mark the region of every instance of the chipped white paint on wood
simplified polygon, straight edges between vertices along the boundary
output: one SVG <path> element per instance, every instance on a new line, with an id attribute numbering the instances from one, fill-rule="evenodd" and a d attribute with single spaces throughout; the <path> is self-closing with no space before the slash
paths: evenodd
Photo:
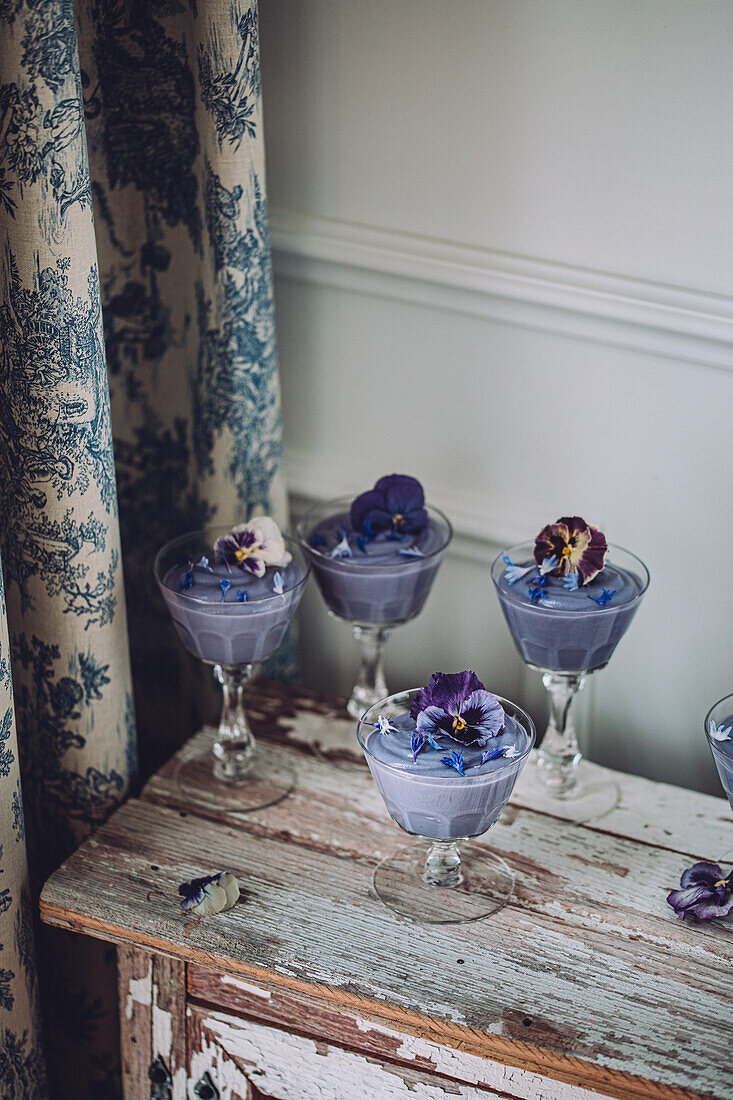
<path id="1" fill-rule="evenodd" d="M 207 1073 L 219 1094 L 219 1100 L 251 1100 L 252 1090 L 244 1073 L 225 1049 L 202 1025 L 195 1013 L 189 1013 L 188 1026 L 189 1064 L 186 1097 L 190 1100 L 198 1100 L 195 1089 Z"/>
<path id="2" fill-rule="evenodd" d="M 151 1006 L 152 996 L 152 958 L 148 960 L 148 970 L 147 974 L 139 978 L 133 978 L 129 981 L 126 1001 L 125 1014 L 128 1020 L 132 1019 L 135 1005 Z"/>
<path id="3" fill-rule="evenodd" d="M 264 1093 L 280 1100 L 325 1100 L 449 1100 L 503 1100 L 500 1093 L 433 1077 L 412 1069 L 389 1064 L 321 1042 L 317 1042 L 251 1022 L 210 1011 L 201 1010 L 201 1023 Z"/>
<path id="4" fill-rule="evenodd" d="M 308 996 L 284 990 L 260 988 L 234 977 L 193 965 L 188 971 L 188 986 L 191 997 L 215 1006 L 226 1016 L 261 1016 L 260 1022 L 270 1021 L 293 1031 L 307 1034 L 315 1040 L 322 1038 L 350 1049 L 358 1048 L 365 1055 L 378 1055 L 413 1067 L 427 1073 L 434 1073 L 485 1089 L 497 1089 L 503 1095 L 507 1093 L 519 1100 L 593 1100 L 600 1094 L 488 1059 L 434 1042 L 420 1036 L 402 1032 L 387 1024 L 343 1006 L 325 1005 Z"/>
<path id="5" fill-rule="evenodd" d="M 605 1087 L 612 1095 L 669 1097 L 675 1087 L 722 1096 L 733 1093 L 728 1034 L 720 1023 L 728 1018 L 730 997 L 720 975 L 730 973 L 733 939 L 726 928 L 688 929 L 670 916 L 632 914 L 644 942 L 616 933 L 629 919 L 629 896 L 650 872 L 645 849 L 623 841 L 626 862 L 599 869 L 590 842 L 602 843 L 598 835 L 536 815 L 527 815 L 533 835 L 530 851 L 547 856 L 539 867 L 523 853 L 515 823 L 506 827 L 501 849 L 520 871 L 519 901 L 485 921 L 456 928 L 421 929 L 387 910 L 370 895 L 371 867 L 364 858 L 346 860 L 223 825 L 190 818 L 151 804 L 130 802 L 97 832 L 97 850 L 79 849 L 45 887 L 42 902 L 45 919 L 53 921 L 55 914 L 103 938 L 130 940 L 245 976 L 245 980 L 268 979 L 399 1022 L 418 1011 L 426 1037 L 590 1089 Z M 188 928 L 176 900 L 177 883 L 222 863 L 222 855 L 244 888 L 244 904 Z M 584 870 L 575 880 L 579 896 L 569 896 L 561 876 L 576 863 Z M 677 937 L 687 936 L 711 962 L 688 958 Z M 640 1076 L 623 1091 L 614 1073 Z M 160 866 L 154 878 L 165 896 L 151 893 L 151 863 Z M 607 924 L 595 926 L 595 914 L 607 910 Z M 602 883 L 606 891 L 598 902 L 592 895 Z M 343 807 L 343 775 L 336 781 Z M 591 886 L 582 892 L 583 874 Z"/>

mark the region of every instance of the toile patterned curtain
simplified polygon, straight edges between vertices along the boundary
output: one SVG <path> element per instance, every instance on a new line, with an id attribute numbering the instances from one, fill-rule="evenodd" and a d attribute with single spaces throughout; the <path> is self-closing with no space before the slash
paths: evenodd
<path id="1" fill-rule="evenodd" d="M 214 520 L 227 524 L 264 510 L 285 521 L 276 351 L 265 187 L 257 15 L 254 0 L 0 0 L 0 542 L 6 593 L 0 606 L 0 1097 L 115 1097 L 119 1092 L 114 954 L 100 944 L 34 926 L 37 894 L 45 878 L 145 775 L 212 714 L 206 670 L 181 653 L 155 589 L 151 569 L 154 553 L 166 539 Z M 141 767 L 136 771 L 136 723 Z"/>

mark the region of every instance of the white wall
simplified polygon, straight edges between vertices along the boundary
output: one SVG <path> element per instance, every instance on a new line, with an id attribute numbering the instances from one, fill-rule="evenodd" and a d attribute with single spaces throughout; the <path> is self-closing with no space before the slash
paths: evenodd
<path id="1" fill-rule="evenodd" d="M 718 793 L 701 721 L 709 704 L 733 688 L 731 625 L 733 617 L 733 432 L 733 144 L 733 5 L 724 0 L 262 0 L 260 13 L 269 179 L 288 472 L 295 500 L 363 490 L 385 471 L 413 472 L 456 523 L 457 539 L 422 617 L 394 634 L 387 657 L 392 687 L 410 686 L 438 668 L 476 667 L 491 688 L 525 702 L 542 718 L 542 690 L 515 653 L 494 598 L 487 564 L 502 545 L 529 537 L 561 513 L 579 513 L 645 559 L 653 575 L 647 599 L 608 668 L 590 679 L 584 704 L 583 746 L 592 760 Z M 305 598 L 301 620 L 303 676 L 316 687 L 346 692 L 355 666 L 345 627 L 328 620 L 314 586 Z"/>

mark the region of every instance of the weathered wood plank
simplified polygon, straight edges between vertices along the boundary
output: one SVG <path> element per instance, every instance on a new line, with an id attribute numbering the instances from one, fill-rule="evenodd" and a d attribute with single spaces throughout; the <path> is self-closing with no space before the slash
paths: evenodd
<path id="1" fill-rule="evenodd" d="M 554 1100 L 592 1100 L 600 1094 L 452 1048 L 444 1046 L 412 1034 L 399 1031 L 376 1018 L 332 1002 L 324 1002 L 304 994 L 270 984 L 266 986 L 192 964 L 188 969 L 188 992 L 193 1001 L 204 1002 L 224 1014 L 238 1013 L 262 1022 L 269 1022 L 306 1037 L 321 1039 L 380 1058 L 385 1058 L 429 1074 L 436 1074 L 521 1100 Z"/>
<path id="2" fill-rule="evenodd" d="M 124 807 L 53 876 L 43 891 L 43 919 L 113 941 L 132 942 L 260 981 L 271 981 L 364 1011 L 431 1040 L 593 1090 L 623 1097 L 696 1095 L 732 1097 L 728 984 L 713 966 L 686 966 L 684 955 L 648 944 L 642 952 L 635 942 L 512 906 L 486 921 L 447 930 L 436 927 L 425 930 L 392 914 L 370 896 L 370 867 L 361 861 L 338 858 L 199 820 L 195 823 L 161 807 L 131 802 Z M 196 927 L 186 927 L 175 899 L 177 883 L 225 860 L 244 888 L 244 904 Z M 548 819 L 537 816 L 538 832 Z"/>
<path id="3" fill-rule="evenodd" d="M 152 1017 L 152 1050 L 154 1058 L 158 1057 L 163 1060 L 171 1076 L 171 1100 L 186 1100 L 187 1060 L 186 1033 L 186 963 L 156 954 L 153 958 Z"/>
<path id="4" fill-rule="evenodd" d="M 208 1029 L 199 1013 L 188 1013 L 187 1024 L 189 1057 L 188 1100 L 199 1100 L 202 1095 L 217 1096 L 218 1100 L 254 1100 L 254 1091 L 242 1070 L 216 1037 Z"/>
<path id="5" fill-rule="evenodd" d="M 717 859 L 733 849 L 733 818 L 726 800 L 589 765 L 599 775 L 609 774 L 618 784 L 622 793 L 618 806 L 603 817 L 582 826 L 588 830 L 638 841 L 647 845 L 690 854 L 699 859 Z M 250 709 L 255 731 L 258 736 L 300 749 L 307 756 L 324 756 L 346 763 L 353 762 L 365 769 L 355 736 L 355 723 L 344 715 L 341 701 L 302 689 L 261 681 L 252 687 Z M 179 758 L 177 753 L 148 784 L 141 797 L 205 814 L 213 814 L 210 768 L 202 766 L 200 774 L 200 796 L 182 795 L 173 779 Z M 533 810 L 532 796 L 525 794 L 521 776 L 510 804 Z M 196 753 L 202 743 L 210 743 L 214 732 L 206 728 L 197 735 Z M 180 752 L 191 753 L 193 741 Z M 555 817 L 562 821 L 562 808 L 558 807 Z M 282 713 L 277 707 L 282 690 Z"/>
<path id="6" fill-rule="evenodd" d="M 506 1100 L 510 1094 L 463 1084 L 346 1050 L 329 1043 L 316 1041 L 210 1010 L 193 1007 L 189 1014 L 199 1020 L 202 1032 L 212 1037 L 242 1070 L 247 1078 L 273 1100 L 303 1100 L 304 1095 L 324 1100 L 425 1100 Z"/>
<path id="7" fill-rule="evenodd" d="M 118 986 L 123 1095 L 125 1100 L 150 1100 L 150 1081 L 148 1073 L 152 1060 L 152 976 L 153 960 L 149 953 L 132 946 L 120 946 L 117 951 Z"/>
<path id="8" fill-rule="evenodd" d="M 717 969 L 730 963 L 731 938 L 723 926 L 691 928 L 675 919 L 665 900 L 667 892 L 678 885 L 681 872 L 696 857 L 654 848 L 509 806 L 496 826 L 479 843 L 504 856 L 519 873 L 514 904 L 559 921 L 628 940 L 679 952 L 681 966 L 709 965 Z M 243 815 L 217 810 L 203 778 L 201 800 L 193 802 L 196 812 L 234 828 L 350 858 L 374 863 L 396 849 L 405 839 L 389 817 L 367 769 L 343 763 L 337 770 L 305 755 L 297 757 L 298 783 L 293 795 L 276 806 Z M 178 806 L 181 797 L 167 780 L 152 780 L 148 787 L 149 798 L 163 805 Z M 274 748 L 275 753 L 292 760 L 292 751 Z"/>

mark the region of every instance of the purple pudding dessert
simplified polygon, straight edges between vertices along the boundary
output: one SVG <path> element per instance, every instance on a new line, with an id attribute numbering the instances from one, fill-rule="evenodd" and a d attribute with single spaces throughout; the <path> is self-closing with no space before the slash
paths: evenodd
<path id="1" fill-rule="evenodd" d="M 456 674 L 435 674 L 426 688 L 400 693 L 377 703 L 364 714 L 358 726 L 358 736 L 372 774 L 390 815 L 405 832 L 421 837 L 449 841 L 479 836 L 495 823 L 507 802 L 534 741 L 534 727 L 530 718 L 516 706 L 487 692 L 474 672 L 468 671 Z"/>
<path id="2" fill-rule="evenodd" d="M 402 475 L 390 475 L 379 480 L 373 489 L 356 498 L 342 498 L 311 509 L 300 522 L 298 530 L 302 546 L 310 558 L 317 584 L 330 611 L 350 623 L 396 625 L 414 618 L 422 609 L 452 534 L 450 523 L 438 510 L 425 506 L 422 487 L 416 479 Z"/>
<path id="3" fill-rule="evenodd" d="M 722 785 L 732 810 L 733 808 L 733 695 L 728 695 L 715 704 L 706 717 L 705 724 L 706 734 Z"/>
<path id="4" fill-rule="evenodd" d="M 566 673 L 585 673 L 605 667 L 633 618 L 649 583 L 649 574 L 640 559 L 617 547 L 608 545 L 603 534 L 579 517 L 564 517 L 542 529 L 534 544 L 524 543 L 501 554 L 492 565 L 492 576 L 504 615 L 518 650 L 527 664 L 546 671 Z"/>
<path id="5" fill-rule="evenodd" d="M 209 530 L 183 536 L 165 546 L 156 559 L 155 576 L 181 641 L 190 652 L 207 663 L 230 666 L 251 664 L 268 658 L 279 647 L 302 594 L 310 568 L 296 542 L 281 536 L 273 520 L 268 517 L 259 517 L 228 532 Z"/>

